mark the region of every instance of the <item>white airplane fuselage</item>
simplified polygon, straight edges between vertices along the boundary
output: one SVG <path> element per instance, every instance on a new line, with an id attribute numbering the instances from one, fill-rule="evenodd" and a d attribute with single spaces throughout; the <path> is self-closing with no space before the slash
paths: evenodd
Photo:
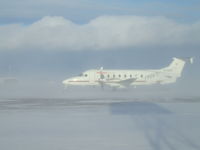
<path id="1" fill-rule="evenodd" d="M 181 74 L 184 67 L 186 61 L 184 59 L 174 58 L 171 64 L 165 68 L 152 70 L 105 70 L 102 68 L 99 70 L 88 70 L 82 73 L 78 76 L 77 76 L 64 80 L 63 83 L 66 86 L 76 86 L 74 85 L 81 86 L 107 86 L 119 88 L 126 88 L 132 86 L 144 85 L 161 84 L 167 84 L 176 82 L 177 78 L 181 77 Z M 191 63 L 192 62 L 192 58 L 190 58 Z"/>

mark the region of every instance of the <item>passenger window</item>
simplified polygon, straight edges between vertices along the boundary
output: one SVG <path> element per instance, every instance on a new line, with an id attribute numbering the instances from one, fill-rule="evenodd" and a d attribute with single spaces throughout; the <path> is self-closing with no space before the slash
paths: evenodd
<path id="1" fill-rule="evenodd" d="M 143 75 L 141 75 L 141 78 L 143 78 Z"/>
<path id="2" fill-rule="evenodd" d="M 86 77 L 89 75 L 85 74 L 85 78 Z"/>
<path id="3" fill-rule="evenodd" d="M 113 74 L 113 78 L 115 78 L 115 74 Z"/>
<path id="4" fill-rule="evenodd" d="M 126 78 L 126 74 L 125 73 L 124 78 Z"/>
<path id="5" fill-rule="evenodd" d="M 132 75 L 130 75 L 130 78 L 132 78 Z"/>
<path id="6" fill-rule="evenodd" d="M 110 76 L 108 73 L 107 77 L 109 78 Z"/>
<path id="7" fill-rule="evenodd" d="M 120 79 L 121 75 L 119 75 L 119 77 Z"/>

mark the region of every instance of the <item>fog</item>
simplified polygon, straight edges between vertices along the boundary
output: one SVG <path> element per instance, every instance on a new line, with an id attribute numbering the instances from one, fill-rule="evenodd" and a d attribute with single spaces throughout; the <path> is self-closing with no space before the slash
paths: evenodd
<path id="1" fill-rule="evenodd" d="M 90 93 L 80 98 L 81 94 L 76 92 L 76 96 L 71 98 L 26 98 L 4 99 L 0 99 L 0 148 L 6 150 L 15 149 L 24 150 L 28 149 L 32 150 L 36 149 L 47 150 L 59 149 L 90 150 L 94 149 L 99 150 L 103 149 L 108 150 L 120 150 L 122 149 L 129 150 L 134 148 L 144 150 L 172 150 L 180 148 L 184 150 L 191 149 L 197 150 L 200 148 L 199 141 L 199 127 L 200 123 L 199 118 L 199 98 L 176 98 L 171 99 L 159 98 L 135 98 L 133 97 L 128 99 L 124 98 L 119 98 L 119 93 L 111 98 L 102 98 L 103 94 L 101 94 L 101 98 L 91 98 Z M 96 92 L 94 97 L 99 97 Z"/>

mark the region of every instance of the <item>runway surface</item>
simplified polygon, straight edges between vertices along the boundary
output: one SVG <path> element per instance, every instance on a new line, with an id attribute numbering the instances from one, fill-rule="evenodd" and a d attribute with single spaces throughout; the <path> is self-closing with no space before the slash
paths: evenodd
<path id="1" fill-rule="evenodd" d="M 184 150 L 200 150 L 200 99 L 196 98 L 156 99 L 139 99 L 133 98 L 119 99 L 115 98 L 111 99 L 102 98 L 94 99 L 67 99 L 63 98 L 57 99 L 33 98 L 27 98 L 21 99 L 0 99 L 0 150 L 7 150 L 72 150 L 131 150 L 135 149 L 140 150 L 175 150 L 179 149 Z"/>

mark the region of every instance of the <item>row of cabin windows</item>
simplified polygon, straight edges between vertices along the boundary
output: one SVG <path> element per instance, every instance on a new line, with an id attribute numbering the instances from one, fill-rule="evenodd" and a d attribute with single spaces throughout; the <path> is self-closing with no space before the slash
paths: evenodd
<path id="1" fill-rule="evenodd" d="M 119 74 L 118 77 L 121 78 L 123 76 Z M 109 75 L 108 73 L 107 78 L 108 78 L 112 77 Z M 112 75 L 114 76 L 112 76 L 114 78 L 117 76 L 114 74 Z M 125 73 L 124 78 L 128 77 Z M 134 77 L 132 76 L 134 75 L 129 75 L 130 78 Z M 143 78 L 143 75 L 140 75 L 141 78 Z"/>
<path id="2" fill-rule="evenodd" d="M 107 78 L 110 78 L 110 75 L 108 73 Z M 121 75 L 119 73 L 118 77 L 121 78 Z M 124 76 L 125 79 L 127 77 L 126 73 Z M 86 77 L 89 75 L 85 74 L 83 75 Z M 114 79 L 116 77 L 114 73 L 113 76 Z M 134 76 L 132 75 L 129 76 L 131 78 Z M 143 75 L 140 75 L 141 78 L 143 78 Z M 104 76 L 104 75 L 103 74 L 103 76 Z"/>

